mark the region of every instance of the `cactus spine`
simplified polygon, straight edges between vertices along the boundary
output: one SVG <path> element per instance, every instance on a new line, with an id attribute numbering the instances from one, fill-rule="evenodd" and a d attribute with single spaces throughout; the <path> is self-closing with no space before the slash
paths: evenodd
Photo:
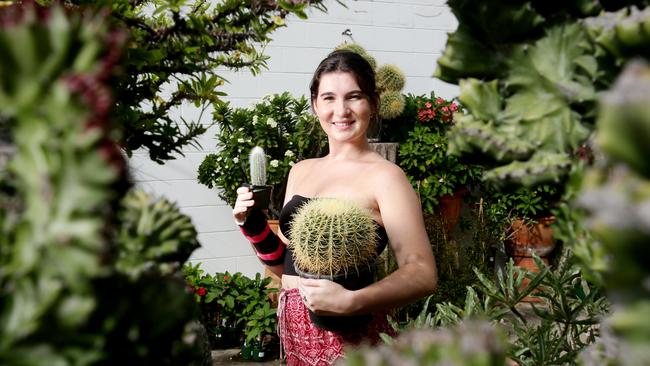
<path id="1" fill-rule="evenodd" d="M 401 69 L 394 65 L 390 64 L 386 64 L 379 67 L 376 71 L 376 79 L 377 87 L 380 92 L 391 91 L 400 91 L 404 88 L 405 82 L 405 76 Z"/>
<path id="2" fill-rule="evenodd" d="M 405 97 L 398 91 L 389 90 L 382 93 L 381 96 L 379 108 L 379 114 L 381 118 L 386 119 L 392 119 L 398 117 L 403 111 L 405 107 Z"/>
<path id="3" fill-rule="evenodd" d="M 328 275 L 347 274 L 351 272 L 358 272 L 371 264 L 376 258 L 377 225 L 368 210 L 351 201 L 331 198 L 316 198 L 304 204 L 295 214 L 290 233 L 290 242 L 289 247 L 293 252 L 296 268 L 301 271 L 318 275 Z"/>
<path id="4" fill-rule="evenodd" d="M 267 178 L 266 171 L 266 158 L 264 150 L 260 146 L 255 146 L 251 151 L 249 157 L 251 182 L 253 185 L 260 186 L 266 185 Z"/>

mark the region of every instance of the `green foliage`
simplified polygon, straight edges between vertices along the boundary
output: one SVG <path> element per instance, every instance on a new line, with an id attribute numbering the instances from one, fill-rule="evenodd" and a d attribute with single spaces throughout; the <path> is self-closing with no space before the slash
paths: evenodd
<path id="1" fill-rule="evenodd" d="M 232 274 L 228 272 L 211 275 L 204 272 L 200 267 L 200 263 L 193 265 L 188 263 L 182 268 L 188 285 L 195 294 L 195 299 L 201 309 L 201 321 L 212 336 L 219 334 L 227 328 L 234 328 L 236 333 L 243 333 L 243 338 L 249 343 L 254 340 L 260 340 L 267 336 L 275 336 L 277 322 L 276 309 L 271 306 L 269 295 L 278 290 L 267 286 L 271 283 L 271 278 L 264 278 L 258 273 L 254 279 L 248 278 L 239 272 Z"/>
<path id="2" fill-rule="evenodd" d="M 1 145 L 8 173 L 1 175 L 3 190 L 0 209 L 0 364 L 43 365 L 188 364 L 197 360 L 193 335 L 189 331 L 194 309 L 181 279 L 172 271 L 165 271 L 153 261 L 184 262 L 193 246 L 154 248 L 156 244 L 169 243 L 171 238 L 154 231 L 151 235 L 164 240 L 149 245 L 145 253 L 134 252 L 129 265 L 119 259 L 119 251 L 146 243 L 145 232 L 132 231 L 123 236 L 118 234 L 119 229 L 133 227 L 121 217 L 146 211 L 132 205 L 120 213 L 118 204 L 128 187 L 125 162 L 111 138 L 116 132 L 108 122 L 111 98 L 108 87 L 121 46 L 119 33 L 109 32 L 106 19 L 97 13 L 67 11 L 59 6 L 43 9 L 27 2 L 0 10 L 0 96 Z M 175 216 L 185 235 L 178 239 L 185 243 L 195 243 L 194 230 L 186 227 L 187 216 Z"/>
<path id="3" fill-rule="evenodd" d="M 296 269 L 310 274 L 331 276 L 362 271 L 376 260 L 377 225 L 369 211 L 352 201 L 329 198 L 315 198 L 301 206 L 293 217 L 291 230 L 289 234 L 290 241 L 288 246 L 293 252 L 293 256 Z"/>
<path id="4" fill-rule="evenodd" d="M 433 213 L 439 202 L 439 197 L 450 194 L 462 187 L 470 184 L 479 180 L 481 170 L 476 166 L 465 164 L 456 157 L 447 155 L 448 143 L 446 133 L 453 125 L 452 112 L 460 107 L 456 104 L 441 98 L 436 98 L 432 91 L 431 97 L 420 96 L 416 97 L 409 95 L 417 109 L 418 122 L 408 134 L 406 139 L 400 144 L 398 159 L 398 164 L 405 172 L 409 180 L 419 194 L 424 213 Z"/>
<path id="5" fill-rule="evenodd" d="M 201 111 L 200 116 L 207 109 L 216 105 L 225 94 L 220 89 L 226 81 L 220 74 L 219 69 L 248 70 L 255 74 L 265 67 L 267 58 L 261 51 L 270 40 L 270 35 L 285 24 L 284 19 L 292 13 L 303 18 L 308 5 L 326 11 L 321 0 L 264 2 L 245 0 L 233 0 L 214 2 L 195 0 L 165 0 L 143 1 L 117 0 L 64 0 L 65 4 L 110 9 L 110 23 L 128 30 L 129 44 L 122 62 L 122 71 L 114 81 L 116 91 L 115 122 L 123 125 L 122 146 L 129 153 L 140 148 L 148 150 L 151 159 L 159 163 L 181 154 L 184 146 L 197 144 L 197 137 L 206 131 L 199 118 L 195 121 L 177 120 L 174 116 L 182 105 L 193 105 Z M 51 0 L 41 0 L 45 4 L 55 3 Z"/>
<path id="6" fill-rule="evenodd" d="M 552 271 L 538 258 L 534 259 L 541 269 L 539 273 L 532 273 L 513 265 L 512 259 L 503 272 L 498 272 L 494 281 L 480 272 L 475 271 L 481 283 L 478 288 L 481 295 L 472 290 L 468 291 L 464 307 L 459 307 L 449 303 L 437 305 L 437 311 L 431 319 L 432 324 L 447 325 L 477 317 L 487 318 L 504 325 L 508 331 L 512 347 L 508 356 L 521 365 L 575 364 L 578 353 L 595 341 L 598 334 L 598 322 L 608 309 L 608 304 L 599 289 L 583 279 L 578 268 L 562 263 L 558 270 Z M 535 296 L 543 301 L 537 305 L 531 303 L 527 306 L 520 301 L 528 296 Z"/>
<path id="7" fill-rule="evenodd" d="M 237 198 L 236 189 L 249 180 L 247 159 L 245 158 L 255 145 L 264 148 L 269 161 L 266 183 L 273 186 L 270 217 L 277 218 L 283 203 L 286 187 L 286 181 L 290 168 L 298 161 L 323 155 L 326 142 L 323 132 L 316 118 L 309 111 L 309 102 L 303 97 L 296 99 L 286 93 L 282 94 L 265 97 L 262 101 L 250 108 L 230 108 L 228 103 L 219 105 L 214 114 L 215 121 L 219 122 L 222 130 L 216 135 L 218 152 L 207 156 L 201 164 L 198 173 L 198 181 L 210 188 L 215 187 L 220 189 L 219 196 L 232 206 Z"/>

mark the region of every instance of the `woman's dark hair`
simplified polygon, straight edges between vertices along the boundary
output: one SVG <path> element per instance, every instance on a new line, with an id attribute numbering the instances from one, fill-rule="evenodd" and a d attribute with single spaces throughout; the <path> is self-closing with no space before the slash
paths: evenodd
<path id="1" fill-rule="evenodd" d="M 310 90 L 312 105 L 317 98 L 320 81 L 322 74 L 333 72 L 347 72 L 353 75 L 362 92 L 367 96 L 370 103 L 373 114 L 376 116 L 378 112 L 379 100 L 379 95 L 376 88 L 375 73 L 371 65 L 361 56 L 357 53 L 345 50 L 337 50 L 330 53 L 319 65 L 315 71 L 310 84 Z"/>

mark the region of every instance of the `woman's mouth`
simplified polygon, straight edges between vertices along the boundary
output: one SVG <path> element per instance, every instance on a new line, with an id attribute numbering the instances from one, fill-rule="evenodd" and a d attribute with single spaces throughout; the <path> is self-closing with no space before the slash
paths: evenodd
<path id="1" fill-rule="evenodd" d="M 355 122 L 353 121 L 343 121 L 339 122 L 332 122 L 333 125 L 338 128 L 342 128 L 342 129 L 346 128 L 350 126 Z"/>

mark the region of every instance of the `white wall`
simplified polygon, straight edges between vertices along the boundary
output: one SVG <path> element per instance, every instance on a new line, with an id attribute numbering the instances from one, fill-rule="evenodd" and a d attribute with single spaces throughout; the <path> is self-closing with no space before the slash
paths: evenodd
<path id="1" fill-rule="evenodd" d="M 230 83 L 222 90 L 228 93 L 228 99 L 236 106 L 247 106 L 255 103 L 264 95 L 288 91 L 294 95 L 308 95 L 308 84 L 317 65 L 333 48 L 349 38 L 340 34 L 350 28 L 353 39 L 375 57 L 379 65 L 389 63 L 399 66 L 408 76 L 404 92 L 416 94 L 427 94 L 433 90 L 438 95 L 448 98 L 458 95 L 457 87 L 432 78 L 437 58 L 443 50 L 448 32 L 453 31 L 458 24 L 443 0 L 346 0 L 347 9 L 332 0 L 327 0 L 328 12 L 310 11 L 308 21 L 292 17 L 287 20 L 287 26 L 272 35 L 273 41 L 267 47 L 265 53 L 270 56 L 267 69 L 255 77 L 249 72 L 236 73 L 225 70 L 221 73 Z M 230 207 L 218 198 L 216 189 L 211 190 L 196 181 L 197 169 L 205 155 L 215 151 L 214 135 L 217 130 L 213 126 L 200 140 L 201 148 L 187 147 L 184 151 L 185 156 L 161 165 L 151 162 L 145 152 L 136 152 L 130 162 L 136 184 L 148 191 L 165 196 L 177 203 L 183 212 L 191 216 L 198 231 L 202 246 L 192 254 L 191 261 L 202 263 L 201 267 L 209 272 L 226 271 L 240 271 L 249 276 L 263 270 L 249 245 L 243 238 L 233 222 Z M 194 108 L 185 107 L 178 112 L 186 119 L 193 120 L 199 116 Z M 208 118 L 203 118 L 204 123 L 209 123 Z"/>

